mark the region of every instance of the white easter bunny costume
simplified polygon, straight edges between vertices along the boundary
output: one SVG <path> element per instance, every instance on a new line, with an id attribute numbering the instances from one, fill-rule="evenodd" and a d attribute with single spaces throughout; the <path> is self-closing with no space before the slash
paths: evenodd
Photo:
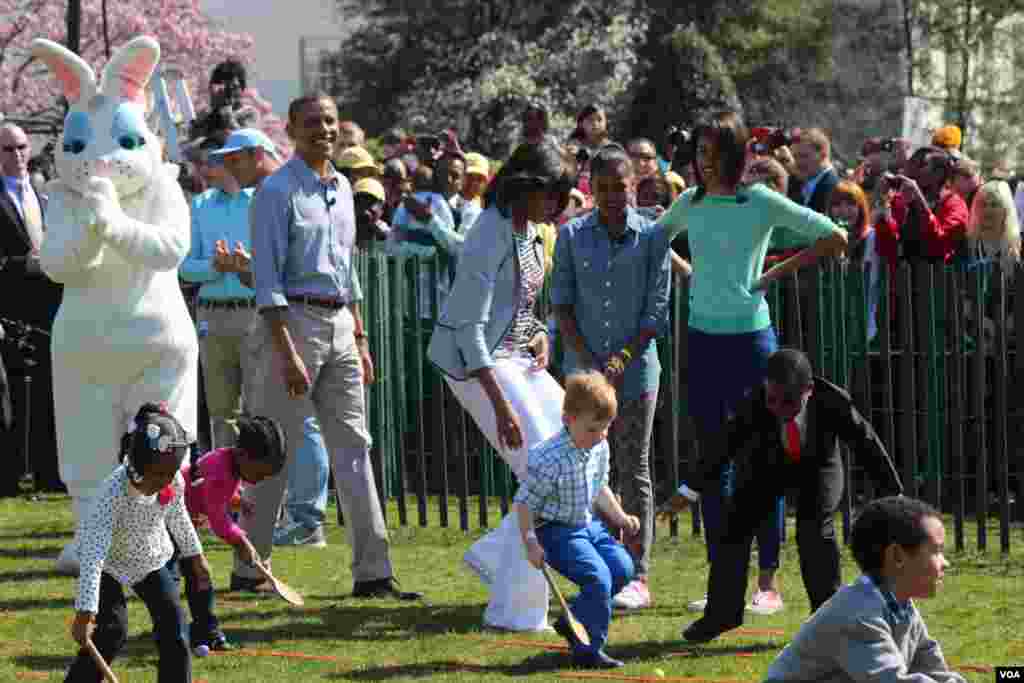
<path id="1" fill-rule="evenodd" d="M 197 434 L 197 383 L 198 349 L 196 335 L 178 283 L 177 269 L 190 248 L 189 208 L 177 181 L 178 166 L 162 162 L 161 144 L 145 122 L 145 88 L 161 55 L 159 45 L 152 37 L 139 36 L 118 49 L 104 69 L 100 83 L 87 63 L 60 45 L 41 39 L 33 42 L 33 54 L 48 66 L 62 85 L 70 107 L 56 152 L 58 179 L 50 183 L 47 228 L 39 259 L 43 271 L 65 288 L 52 333 L 54 395 L 60 474 L 73 499 L 76 523 L 83 517 L 103 480 L 114 470 L 121 436 L 143 402 L 163 402 L 190 434 Z M 77 537 L 63 553 L 57 567 L 67 571 L 77 568 Z"/>

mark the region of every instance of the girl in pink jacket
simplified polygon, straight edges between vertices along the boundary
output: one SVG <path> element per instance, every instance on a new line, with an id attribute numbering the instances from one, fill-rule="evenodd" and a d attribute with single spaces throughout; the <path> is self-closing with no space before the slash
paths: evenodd
<path id="1" fill-rule="evenodd" d="M 280 473 L 284 466 L 287 452 L 283 432 L 277 422 L 271 418 L 242 416 L 236 421 L 239 433 L 236 447 L 214 449 L 190 465 L 183 466 L 185 485 L 185 505 L 193 521 L 205 516 L 214 533 L 227 543 L 235 547 L 245 561 L 254 564 L 259 561 L 258 555 L 243 529 L 237 525 L 231 515 L 233 500 L 237 499 L 242 483 L 252 485 Z M 190 638 L 192 649 L 204 644 L 211 650 L 229 650 L 231 646 L 219 628 L 219 623 L 213 613 L 214 594 L 212 583 L 201 591 L 191 580 L 190 572 L 185 571 L 186 593 L 193 620 L 190 630 Z"/>

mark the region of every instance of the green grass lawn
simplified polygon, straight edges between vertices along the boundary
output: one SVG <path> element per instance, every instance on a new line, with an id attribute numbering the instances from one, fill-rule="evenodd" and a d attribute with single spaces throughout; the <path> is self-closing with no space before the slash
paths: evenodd
<path id="1" fill-rule="evenodd" d="M 274 571 L 306 596 L 307 606 L 297 610 L 276 599 L 259 599 L 224 592 L 232 563 L 228 547 L 214 538 L 203 535 L 219 592 L 217 612 L 230 639 L 242 647 L 235 653 L 194 660 L 195 680 L 222 683 L 269 681 L 494 681 L 525 677 L 538 681 L 568 680 L 567 656 L 555 647 L 562 644 L 557 635 L 506 634 L 483 631 L 480 626 L 487 591 L 461 564 L 461 555 L 477 535 L 436 528 L 404 528 L 393 530 L 393 560 L 403 587 L 425 591 L 428 600 L 421 604 L 346 599 L 352 585 L 344 530 L 332 523 L 328 527 L 328 549 L 279 549 L 274 556 Z M 608 652 L 627 661 L 623 677 L 652 677 L 658 667 L 668 678 L 696 677 L 713 680 L 757 681 L 806 616 L 807 603 L 800 579 L 792 530 L 785 546 L 781 579 L 787 609 L 777 616 L 750 618 L 745 628 L 778 631 L 785 635 L 735 634 L 698 649 L 680 642 L 680 629 L 697 616 L 685 611 L 686 602 L 703 595 L 706 578 L 703 543 L 686 534 L 674 540 L 660 527 L 652 581 L 655 608 L 613 618 Z M 70 536 L 70 505 L 65 497 L 51 496 L 39 501 L 0 500 L 0 681 L 60 680 L 76 649 L 68 634 L 76 582 L 52 573 L 53 560 Z M 1021 608 L 1013 606 L 1022 586 L 1024 537 L 1016 530 L 1014 553 L 1006 559 L 999 554 L 994 527 L 995 551 L 949 555 L 953 564 L 939 597 L 919 604 L 932 634 L 939 639 L 950 662 L 976 666 L 1024 663 L 1024 635 L 1020 635 Z M 156 682 L 156 654 L 144 605 L 134 597 L 129 601 L 130 640 L 114 668 L 123 682 Z M 968 681 L 993 681 L 994 673 L 965 671 Z M 856 573 L 845 552 L 844 576 L 850 581 Z M 431 524 L 436 524 L 436 505 L 431 510 Z"/>

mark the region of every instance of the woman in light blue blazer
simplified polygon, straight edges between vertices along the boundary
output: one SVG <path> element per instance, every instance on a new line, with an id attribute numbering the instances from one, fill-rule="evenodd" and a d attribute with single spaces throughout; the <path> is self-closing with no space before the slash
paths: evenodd
<path id="1" fill-rule="evenodd" d="M 529 447 L 559 432 L 564 391 L 547 371 L 550 349 L 546 325 L 533 312 L 543 286 L 545 255 L 537 223 L 552 220 L 566 205 L 572 180 L 563 174 L 559 152 L 553 144 L 519 146 L 496 178 L 494 200 L 465 236 L 453 285 L 428 347 L 428 358 L 441 370 L 450 389 L 492 445 L 520 479 L 525 473 Z M 548 589 L 542 575 L 525 561 L 516 515 L 509 515 L 500 527 L 466 551 L 465 562 L 491 589 L 491 598 L 483 619 L 487 625 L 509 630 L 547 630 Z"/>

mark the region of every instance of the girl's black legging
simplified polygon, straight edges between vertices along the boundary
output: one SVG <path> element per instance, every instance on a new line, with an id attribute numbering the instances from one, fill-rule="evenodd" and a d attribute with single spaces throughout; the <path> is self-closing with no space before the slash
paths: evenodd
<path id="1" fill-rule="evenodd" d="M 158 683 L 188 683 L 192 680 L 190 650 L 183 634 L 184 617 L 179 602 L 177 584 L 165 566 L 149 574 L 141 581 L 131 587 L 146 606 L 152 619 L 154 635 L 159 652 Z M 93 641 L 97 649 L 108 663 L 112 662 L 124 647 L 127 639 L 127 613 L 126 600 L 121 584 L 104 572 L 101 578 L 99 604 Z M 81 648 L 66 677 L 64 683 L 102 683 L 103 676 L 87 652 Z"/>

